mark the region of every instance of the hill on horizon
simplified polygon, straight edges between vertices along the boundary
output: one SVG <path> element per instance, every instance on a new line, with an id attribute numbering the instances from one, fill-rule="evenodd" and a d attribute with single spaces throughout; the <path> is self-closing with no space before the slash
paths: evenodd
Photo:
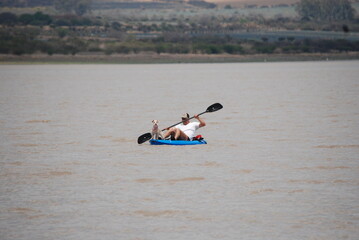
<path id="1" fill-rule="evenodd" d="M 118 8 L 139 8 L 144 9 L 149 8 L 153 9 L 174 8 L 183 6 L 186 7 L 213 8 L 223 8 L 227 6 L 231 6 L 233 8 L 260 8 L 275 7 L 292 6 L 301 0 L 92 0 L 93 6 L 94 9 L 105 8 L 105 9 Z M 0 0 L 0 7 L 21 7 L 19 8 L 27 7 L 48 6 L 52 6 L 54 2 L 53 0 Z M 358 3 L 359 0 L 350 0 L 354 3 Z"/>
<path id="2" fill-rule="evenodd" d="M 300 1 L 301 0 L 203 0 L 203 1 L 216 4 L 217 5 L 221 7 L 226 5 L 230 5 L 233 7 L 244 7 L 254 5 L 261 6 L 265 6 L 284 5 L 282 4 L 290 5 L 294 4 Z M 190 0 L 92 0 L 95 2 L 182 2 L 187 2 Z"/>

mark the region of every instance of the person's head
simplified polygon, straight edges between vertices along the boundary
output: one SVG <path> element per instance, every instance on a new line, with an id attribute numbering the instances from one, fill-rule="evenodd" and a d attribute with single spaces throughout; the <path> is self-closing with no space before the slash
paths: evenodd
<path id="1" fill-rule="evenodd" d="M 189 123 L 189 119 L 190 117 L 188 113 L 186 113 L 182 115 L 181 120 L 182 118 L 182 123 L 186 125 L 187 124 Z"/>

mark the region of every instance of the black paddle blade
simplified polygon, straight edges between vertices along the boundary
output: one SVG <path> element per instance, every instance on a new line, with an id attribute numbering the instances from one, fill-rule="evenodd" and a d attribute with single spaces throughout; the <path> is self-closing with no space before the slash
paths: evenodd
<path id="1" fill-rule="evenodd" d="M 139 137 L 138 138 L 137 142 L 139 143 L 137 144 L 141 144 L 151 139 L 152 138 L 152 134 L 150 133 L 146 133 L 144 134 Z"/>
<path id="2" fill-rule="evenodd" d="M 220 103 L 216 103 L 214 104 L 213 104 L 207 108 L 206 112 L 214 112 L 219 110 L 223 108 L 223 107 Z"/>

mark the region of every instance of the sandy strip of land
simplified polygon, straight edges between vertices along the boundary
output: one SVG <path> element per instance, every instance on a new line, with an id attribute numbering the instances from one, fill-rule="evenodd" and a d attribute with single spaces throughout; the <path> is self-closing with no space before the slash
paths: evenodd
<path id="1" fill-rule="evenodd" d="M 344 60 L 359 59 L 359 52 L 351 52 L 349 53 L 330 53 L 322 54 L 316 53 L 308 54 L 310 53 L 302 54 L 265 54 L 243 55 L 217 54 L 161 54 L 151 53 L 129 54 L 115 54 L 111 55 L 99 54 L 56 55 L 51 56 L 44 54 L 22 55 L 21 56 L 13 55 L 0 54 L 0 64 L 13 63 L 129 63 L 127 64 L 134 63 L 210 63 L 233 62 L 262 62 L 269 61 L 267 62 L 280 61 L 300 61 L 323 60 Z"/>
<path id="2" fill-rule="evenodd" d="M 211 2 L 216 4 L 220 6 L 230 5 L 233 7 L 244 7 L 247 5 L 267 6 L 270 6 L 284 4 L 290 5 L 299 2 L 299 0 L 206 0 L 207 2 Z"/>

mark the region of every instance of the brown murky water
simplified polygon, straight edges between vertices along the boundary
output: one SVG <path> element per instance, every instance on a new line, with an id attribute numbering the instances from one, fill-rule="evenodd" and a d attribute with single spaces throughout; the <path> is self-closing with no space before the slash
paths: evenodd
<path id="1" fill-rule="evenodd" d="M 148 65 L 0 65 L 0 240 L 43 239 L 204 239 L 334 239 L 359 239 L 359 61 L 354 61 L 334 62 Z M 162 128 L 178 122 L 182 113 L 187 112 L 191 115 L 204 111 L 211 103 L 221 102 L 225 108 L 217 112 L 202 115 L 209 125 L 199 131 L 208 141 L 207 145 L 185 147 L 137 145 L 137 136 L 150 131 L 152 119 L 159 119 Z"/>

